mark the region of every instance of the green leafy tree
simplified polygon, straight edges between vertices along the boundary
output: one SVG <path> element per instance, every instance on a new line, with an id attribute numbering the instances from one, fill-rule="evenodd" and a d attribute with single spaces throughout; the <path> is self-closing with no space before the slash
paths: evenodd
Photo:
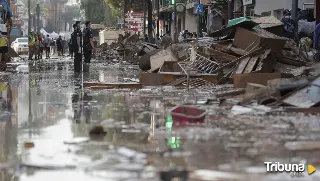
<path id="1" fill-rule="evenodd" d="M 100 24 L 100 23 L 104 24 L 106 19 L 106 13 L 105 4 L 103 0 L 81 0 L 81 4 L 80 7 L 84 12 L 86 19 L 91 21 L 92 23 L 96 24 Z"/>
<path id="2" fill-rule="evenodd" d="M 69 5 L 71 6 L 66 6 L 65 11 L 62 15 L 62 20 L 67 24 L 72 25 L 74 21 L 74 19 L 79 19 L 81 15 L 80 12 L 80 7 L 77 5 Z M 69 26 L 70 29 L 69 28 L 69 32 L 70 30 L 72 26 Z"/>

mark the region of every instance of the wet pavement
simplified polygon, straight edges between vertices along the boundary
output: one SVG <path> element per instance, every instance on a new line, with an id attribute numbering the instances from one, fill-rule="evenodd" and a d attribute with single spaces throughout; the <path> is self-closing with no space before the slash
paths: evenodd
<path id="1" fill-rule="evenodd" d="M 54 59 L 29 63 L 29 74 L 5 73 L 0 74 L 1 111 L 0 118 L 0 181 L 18 180 L 23 181 L 62 180 L 68 177 L 69 181 L 95 180 L 126 181 L 163 180 L 169 176 L 176 177 L 180 175 L 180 180 L 255 181 L 320 180 L 320 171 L 310 176 L 305 172 L 303 177 L 292 177 L 291 173 L 267 174 L 264 162 L 311 164 L 320 169 L 320 115 L 306 115 L 299 113 L 285 113 L 280 109 L 254 111 L 249 114 L 236 114 L 227 107 L 220 107 L 214 104 L 203 106 L 209 112 L 205 123 L 173 128 L 168 122 L 169 109 L 183 103 L 199 103 L 209 98 L 214 98 L 221 88 L 212 88 L 194 89 L 188 94 L 185 89 L 178 89 L 171 87 L 145 87 L 139 90 L 107 90 L 93 91 L 83 88 L 82 83 L 88 81 L 115 82 L 136 82 L 139 78 L 138 66 L 115 63 L 110 65 L 101 61 L 95 61 L 89 66 L 85 66 L 84 74 L 74 74 L 71 59 Z M 107 135 L 89 135 L 90 129 L 102 125 Z M 308 149 L 306 145 L 299 149 L 300 141 L 319 141 L 306 143 L 316 148 Z M 189 171 L 189 178 L 184 178 L 187 174 L 185 170 Z"/>

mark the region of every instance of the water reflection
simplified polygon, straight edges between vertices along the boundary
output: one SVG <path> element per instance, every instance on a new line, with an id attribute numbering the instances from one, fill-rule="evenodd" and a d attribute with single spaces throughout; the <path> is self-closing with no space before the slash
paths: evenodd
<path id="1" fill-rule="evenodd" d="M 84 93 L 80 90 L 79 89 L 75 89 L 74 93 L 72 96 L 72 108 L 74 113 L 73 120 L 76 122 L 74 123 L 79 123 L 81 122 L 81 118 L 84 117 L 85 124 L 86 123 L 90 123 L 91 119 L 91 109 L 90 102 L 92 99 L 92 97 L 88 95 L 89 94 L 84 92 Z"/>
<path id="2" fill-rule="evenodd" d="M 17 107 L 17 97 L 16 95 L 18 91 L 17 89 L 13 89 L 9 80 L 7 76 L 5 76 L 0 78 L 0 165 L 6 163 L 15 158 L 15 154 L 17 150 L 17 113 L 16 115 Z M 9 180 L 13 176 L 7 171 L 0 171 L 0 180 Z"/>

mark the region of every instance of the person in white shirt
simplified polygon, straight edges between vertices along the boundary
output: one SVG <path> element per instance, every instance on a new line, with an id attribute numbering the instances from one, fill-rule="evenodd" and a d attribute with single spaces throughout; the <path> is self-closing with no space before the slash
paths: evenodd
<path id="1" fill-rule="evenodd" d="M 50 45 L 51 41 L 49 37 L 49 35 L 48 35 L 44 38 L 43 45 L 44 43 L 44 47 L 46 54 L 46 58 L 50 58 Z"/>

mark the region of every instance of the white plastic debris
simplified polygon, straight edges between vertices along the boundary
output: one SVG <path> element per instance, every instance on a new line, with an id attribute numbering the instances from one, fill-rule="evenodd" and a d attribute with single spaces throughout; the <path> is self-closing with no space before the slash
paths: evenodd
<path id="1" fill-rule="evenodd" d="M 239 115 L 248 113 L 253 112 L 253 109 L 251 108 L 240 106 L 236 105 L 232 107 L 231 111 L 233 115 Z"/>
<path id="2" fill-rule="evenodd" d="M 29 72 L 29 68 L 28 65 L 19 65 L 16 69 L 17 72 L 20 73 L 28 73 Z"/>
<path id="3" fill-rule="evenodd" d="M 124 147 L 119 147 L 121 148 L 118 148 L 117 152 L 121 155 L 125 156 L 126 157 L 140 159 L 144 159 L 148 156 L 146 154 L 138 152 L 134 150 L 129 149 Z"/>

